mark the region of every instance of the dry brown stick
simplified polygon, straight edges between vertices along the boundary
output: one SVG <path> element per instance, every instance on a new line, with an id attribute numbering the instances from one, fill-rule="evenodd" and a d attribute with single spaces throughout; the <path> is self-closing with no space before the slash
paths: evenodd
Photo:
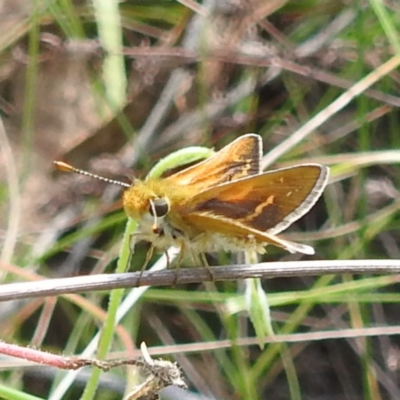
<path id="1" fill-rule="evenodd" d="M 0 301 L 6 301 L 18 299 L 61 295 L 65 294 L 98 291 L 106 291 L 119 288 L 130 288 L 138 286 L 168 286 L 178 284 L 199 283 L 211 280 L 208 269 L 200 268 L 180 268 L 177 283 L 176 280 L 176 270 L 165 270 L 154 272 L 145 271 L 140 278 L 140 272 L 117 274 L 105 274 L 82 276 L 69 278 L 49 279 L 40 281 L 5 284 L 0 286 Z M 400 274 L 400 260 L 383 260 L 325 260 L 281 262 L 269 262 L 252 265 L 245 264 L 225 266 L 212 267 L 214 281 L 238 280 L 248 278 L 262 278 L 267 279 L 287 277 L 321 276 L 321 275 L 349 273 L 354 274 Z M 398 278 L 392 277 L 393 283 Z"/>

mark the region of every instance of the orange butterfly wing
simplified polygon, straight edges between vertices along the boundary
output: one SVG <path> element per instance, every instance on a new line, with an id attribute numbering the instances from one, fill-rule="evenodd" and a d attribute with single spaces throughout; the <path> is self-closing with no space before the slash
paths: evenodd
<path id="1" fill-rule="evenodd" d="M 283 230 L 310 210 L 320 196 L 327 180 L 329 171 L 327 167 L 315 164 L 306 164 L 289 168 L 277 170 L 254 176 L 249 176 L 233 182 L 224 183 L 208 189 L 193 197 L 181 210 L 177 210 L 183 220 L 196 231 L 201 232 L 210 231 L 233 237 L 245 238 L 251 235 L 260 243 L 270 243 L 289 250 L 303 252 L 310 255 L 312 248 L 308 246 L 295 244 L 274 236 Z"/>
<path id="2" fill-rule="evenodd" d="M 191 167 L 185 169 L 165 179 L 167 181 L 174 185 L 187 186 L 193 187 L 195 193 L 199 192 L 222 183 L 236 180 L 251 175 L 255 175 L 260 173 L 260 163 L 262 152 L 262 145 L 260 137 L 254 134 L 247 134 L 240 137 L 219 151 L 211 157 Z"/>

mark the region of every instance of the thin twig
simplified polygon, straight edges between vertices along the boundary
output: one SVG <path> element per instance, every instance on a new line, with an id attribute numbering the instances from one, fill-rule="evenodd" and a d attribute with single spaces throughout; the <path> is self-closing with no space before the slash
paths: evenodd
<path id="1" fill-rule="evenodd" d="M 178 273 L 175 269 L 152 272 L 146 271 L 142 273 L 138 272 L 132 273 L 92 275 L 68 278 L 50 279 L 41 281 L 6 284 L 0 286 L 0 301 L 29 298 L 61 295 L 65 294 L 98 291 L 107 291 L 120 288 L 129 288 L 141 286 L 169 286 L 177 284 L 199 283 L 212 280 L 208 269 L 200 268 L 181 268 Z M 243 264 L 226 266 L 212 267 L 213 281 L 221 281 L 236 280 L 248 278 L 262 278 L 267 279 L 287 277 L 321 276 L 321 275 L 349 273 L 354 274 L 400 274 L 400 260 L 316 260 L 314 261 L 269 262 L 252 265 Z"/>

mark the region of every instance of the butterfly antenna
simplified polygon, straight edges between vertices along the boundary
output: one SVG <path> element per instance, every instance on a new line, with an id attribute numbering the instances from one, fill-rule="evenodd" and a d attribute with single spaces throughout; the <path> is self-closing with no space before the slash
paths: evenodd
<path id="1" fill-rule="evenodd" d="M 55 166 L 61 171 L 68 172 L 72 172 L 86 176 L 90 177 L 109 183 L 121 186 L 126 188 L 130 188 L 131 186 L 130 184 L 115 180 L 103 177 L 74 167 L 64 162 L 60 161 L 54 161 Z"/>

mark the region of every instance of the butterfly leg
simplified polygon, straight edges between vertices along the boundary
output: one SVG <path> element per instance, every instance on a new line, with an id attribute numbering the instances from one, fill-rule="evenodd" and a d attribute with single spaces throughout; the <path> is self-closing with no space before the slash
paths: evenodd
<path id="1" fill-rule="evenodd" d="M 214 276 L 211 268 L 207 260 L 206 255 L 205 253 L 200 253 L 200 257 L 203 267 L 207 269 L 208 272 L 210 277 L 210 281 L 213 282 L 214 282 Z"/>
<path id="2" fill-rule="evenodd" d="M 146 254 L 146 257 L 141 269 L 137 284 L 139 287 L 143 273 L 150 262 L 152 257 L 153 257 L 155 248 L 152 244 Z"/>
<path id="3" fill-rule="evenodd" d="M 179 273 L 180 267 L 184 259 L 185 253 L 185 247 L 184 240 L 180 241 L 179 242 L 179 252 L 177 256 L 173 262 L 168 264 L 168 268 L 176 267 L 175 268 L 175 278 L 172 286 L 174 286 L 178 283 Z"/>
<path id="4" fill-rule="evenodd" d="M 207 260 L 205 253 L 201 252 L 202 253 L 195 253 L 193 250 L 191 253 L 195 266 L 205 268 L 208 272 L 210 279 L 209 279 L 212 283 L 214 280 L 214 276 L 212 272 L 211 268 Z"/>
<path id="5" fill-rule="evenodd" d="M 147 252 L 145 260 L 141 268 L 138 280 L 137 281 L 137 286 L 140 286 L 140 284 L 143 273 L 151 260 L 153 256 L 155 248 L 152 244 Z M 135 244 L 136 244 L 139 239 L 140 241 L 141 232 L 135 232 L 131 234 L 130 241 L 130 250 L 129 261 L 128 265 L 130 265 L 133 255 L 135 251 Z"/>
<path id="6" fill-rule="evenodd" d="M 171 267 L 171 262 L 170 257 L 167 249 L 166 251 L 165 249 L 164 254 L 166 258 L 167 264 L 166 269 L 170 269 Z"/>

